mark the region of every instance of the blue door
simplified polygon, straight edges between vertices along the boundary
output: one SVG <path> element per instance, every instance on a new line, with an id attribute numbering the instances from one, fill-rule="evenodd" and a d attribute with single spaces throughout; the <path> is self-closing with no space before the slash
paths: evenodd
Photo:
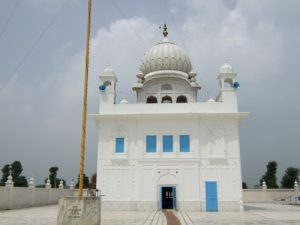
<path id="1" fill-rule="evenodd" d="M 176 209 L 176 187 L 174 186 L 172 187 L 173 191 L 173 209 Z"/>
<path id="2" fill-rule="evenodd" d="M 217 188 L 217 182 L 215 181 L 207 181 L 205 182 L 206 194 L 206 211 L 211 212 L 217 212 L 218 210 L 218 205 Z"/>

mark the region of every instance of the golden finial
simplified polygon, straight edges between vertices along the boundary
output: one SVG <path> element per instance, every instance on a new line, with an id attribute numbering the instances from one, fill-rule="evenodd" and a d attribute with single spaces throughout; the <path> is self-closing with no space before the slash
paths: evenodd
<path id="1" fill-rule="evenodd" d="M 163 33 L 164 37 L 167 37 L 168 34 L 167 29 L 167 24 L 165 23 L 163 27 Z"/>

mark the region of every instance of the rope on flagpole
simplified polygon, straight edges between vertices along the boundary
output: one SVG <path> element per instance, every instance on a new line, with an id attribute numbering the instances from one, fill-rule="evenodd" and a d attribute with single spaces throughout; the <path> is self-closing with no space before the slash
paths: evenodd
<path id="1" fill-rule="evenodd" d="M 82 126 L 81 147 L 80 167 L 79 186 L 79 197 L 83 197 L 83 193 L 84 175 L 84 168 L 85 152 L 86 132 L 87 109 L 87 103 L 88 83 L 89 62 L 89 56 L 90 36 L 90 31 L 91 11 L 91 0 L 88 0 L 88 19 L 87 24 L 86 45 L 85 66 L 84 92 L 83 101 Z"/>

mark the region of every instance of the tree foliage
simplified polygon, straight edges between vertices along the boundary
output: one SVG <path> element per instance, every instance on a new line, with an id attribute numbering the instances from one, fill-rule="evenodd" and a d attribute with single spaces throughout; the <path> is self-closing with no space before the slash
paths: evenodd
<path id="1" fill-rule="evenodd" d="M 96 189 L 97 174 L 95 173 L 93 173 L 91 177 L 90 188 L 95 189 Z"/>
<path id="2" fill-rule="evenodd" d="M 28 187 L 28 183 L 26 177 L 24 176 L 19 176 L 15 178 L 14 182 L 14 186 L 17 187 Z"/>
<path id="3" fill-rule="evenodd" d="M 50 173 L 50 175 L 57 175 L 57 173 L 59 169 L 57 166 L 53 166 L 55 167 L 50 167 L 49 171 Z"/>
<path id="4" fill-rule="evenodd" d="M 288 167 L 285 172 L 285 173 L 282 178 L 281 182 L 281 186 L 284 188 L 293 188 L 294 186 L 295 179 L 298 183 L 299 181 L 299 169 L 297 168 L 292 167 Z"/>
<path id="5" fill-rule="evenodd" d="M 54 167 L 50 167 L 49 172 L 49 176 L 51 187 L 51 188 L 55 188 L 53 187 L 57 188 L 59 184 L 59 182 L 57 178 L 57 173 L 59 169 L 57 166 L 52 166 Z"/>
<path id="6" fill-rule="evenodd" d="M 83 188 L 89 188 L 90 187 L 89 183 L 89 179 L 84 173 L 84 179 Z M 78 181 L 75 187 L 75 188 L 79 188 L 79 187 L 80 173 L 78 176 Z"/>
<path id="7" fill-rule="evenodd" d="M 16 161 L 11 164 L 12 177 L 19 177 L 23 170 L 23 168 L 20 161 Z"/>
<path id="8" fill-rule="evenodd" d="M 268 188 L 278 188 L 277 181 L 276 172 L 277 174 L 277 165 L 278 165 L 276 161 L 270 161 L 267 165 L 267 170 L 265 174 L 264 174 L 260 180 L 260 184 L 262 185 L 263 180 L 265 181 Z"/>
<path id="9" fill-rule="evenodd" d="M 54 167 L 50 167 L 49 172 L 49 176 L 51 187 L 52 188 L 58 188 L 61 180 L 63 180 L 63 184 L 65 185 L 66 183 L 64 179 L 60 178 L 57 177 L 57 176 L 59 169 L 57 166 L 52 166 Z M 45 181 L 46 184 L 48 178 L 46 178 Z"/>
<path id="10" fill-rule="evenodd" d="M 7 165 L 3 166 L 2 171 L 1 186 L 4 186 L 6 181 L 7 181 L 7 177 L 9 176 L 9 169 L 10 165 L 9 164 L 5 164 Z"/>
<path id="11" fill-rule="evenodd" d="M 10 173 L 10 169 L 11 169 L 11 173 L 15 187 L 27 187 L 28 185 L 27 180 L 25 176 L 20 176 L 23 170 L 23 169 L 22 165 L 20 161 L 15 161 L 11 164 L 6 164 L 2 169 L 2 171 L 1 186 L 4 186 Z"/>
<path id="12" fill-rule="evenodd" d="M 248 189 L 248 187 L 246 183 L 247 182 L 242 182 L 242 188 L 244 189 Z"/>

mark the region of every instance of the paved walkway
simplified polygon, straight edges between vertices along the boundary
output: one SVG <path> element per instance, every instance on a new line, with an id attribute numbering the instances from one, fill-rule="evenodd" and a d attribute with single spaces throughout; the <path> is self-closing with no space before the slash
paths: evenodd
<path id="1" fill-rule="evenodd" d="M 244 213 L 229 212 L 217 213 L 210 213 L 202 212 L 204 213 L 190 212 L 185 212 L 188 216 L 192 222 L 182 223 L 182 225 L 188 225 L 193 224 L 200 225 L 211 225 L 215 224 L 222 225 L 300 225 L 300 206 L 295 206 L 271 204 L 246 204 Z"/>
<path id="2" fill-rule="evenodd" d="M 167 220 L 167 225 L 181 225 L 181 223 L 176 215 L 175 215 L 173 211 L 165 211 L 164 214 Z"/>
<path id="3" fill-rule="evenodd" d="M 215 224 L 220 225 L 294 225 L 300 225 L 300 206 L 275 205 L 273 204 L 246 204 L 244 213 L 234 212 L 211 213 L 201 212 L 193 212 L 181 211 L 175 212 L 175 214 L 181 223 L 181 225 L 211 225 Z M 56 225 L 57 209 L 57 205 L 51 206 L 39 207 L 15 210 L 0 211 L 0 225 Z M 163 212 L 159 211 L 145 212 L 129 212 L 102 212 L 102 225 L 167 225 L 167 220 Z"/>

